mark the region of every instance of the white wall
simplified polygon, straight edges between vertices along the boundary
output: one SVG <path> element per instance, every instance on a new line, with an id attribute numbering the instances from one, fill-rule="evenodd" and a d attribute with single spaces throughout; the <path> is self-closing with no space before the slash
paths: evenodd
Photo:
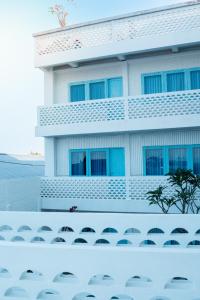
<path id="1" fill-rule="evenodd" d="M 184 129 L 186 130 L 165 130 L 134 133 L 117 135 L 80 136 L 73 136 L 56 138 L 56 149 L 55 153 L 56 157 L 56 164 L 57 168 L 56 175 L 61 176 L 69 176 L 69 158 L 68 154 L 70 149 L 98 148 L 115 147 L 124 147 L 126 152 L 126 175 L 137 176 L 143 175 L 143 161 L 142 152 L 144 146 L 175 145 L 183 144 L 200 144 L 200 130 L 196 129 L 190 130 Z"/>
<path id="2" fill-rule="evenodd" d="M 142 87 L 141 86 L 141 74 L 145 73 L 149 73 L 162 71 L 166 71 L 180 69 L 198 67 L 200 66 L 200 50 L 192 51 L 182 53 L 173 53 L 166 55 L 157 55 L 149 57 L 143 58 L 139 58 L 129 61 L 129 95 L 137 95 L 141 94 Z"/>
<path id="3" fill-rule="evenodd" d="M 196 144 L 200 144 L 200 130 L 196 129 L 197 130 L 191 130 L 184 129 L 186 130 L 177 130 L 163 131 L 143 132 L 134 134 L 133 132 L 131 135 L 130 142 L 131 164 L 131 175 L 136 176 L 143 175 L 143 161 L 142 152 L 144 146 L 149 146 L 172 145 L 183 145 Z"/>
<path id="4" fill-rule="evenodd" d="M 13 227 L 12 233 L 19 235 L 18 228 L 22 225 L 29 225 L 33 230 L 26 235 L 35 234 L 39 237 L 38 228 L 43 225 L 49 226 L 57 233 L 62 225 L 73 227 L 74 232 L 64 232 L 66 243 L 55 244 L 12 242 L 0 241 L 0 248 L 1 253 L 0 258 L 0 295 L 0 299 L 81 300 L 91 299 L 98 300 L 108 300 L 119 295 L 128 295 L 118 297 L 119 300 L 190 300 L 199 299 L 200 291 L 199 279 L 200 259 L 200 253 L 198 248 L 177 247 L 173 248 L 164 248 L 160 246 L 146 247 L 134 247 L 139 239 L 147 239 L 147 230 L 158 227 L 164 230 L 166 234 L 154 234 L 148 235 L 148 239 L 152 239 L 158 243 L 167 239 L 178 239 L 183 245 L 195 238 L 195 233 L 199 228 L 199 216 L 142 215 L 114 214 L 62 214 L 58 213 L 38 214 L 26 214 L 6 213 L 0 215 L 1 225 L 7 224 Z M 87 226 L 93 227 L 96 231 L 95 236 L 111 240 L 132 238 L 133 242 L 132 246 L 115 247 L 107 245 L 93 246 L 88 244 L 70 245 L 69 240 L 78 236 L 81 229 Z M 113 279 L 106 286 L 106 280 L 89 281 L 96 275 L 108 275 Z M 142 233 L 130 235 L 124 235 L 124 230 L 130 227 L 138 228 Z M 171 235 L 170 231 L 178 227 L 186 228 L 189 234 L 179 234 Z M 101 235 L 102 230 L 107 227 L 115 227 L 119 233 Z M 91 241 L 93 233 L 81 234 L 81 237 Z M 171 281 L 175 277 L 183 277 L 189 280 Z M 134 276 L 140 276 L 142 280 L 129 281 Z M 67 277 L 66 273 L 59 277 L 63 271 L 74 274 Z M 51 235 L 53 232 L 46 232 L 46 236 Z M 96 297 L 86 297 L 92 294 Z M 42 290 L 47 292 L 41 295 Z M 33 273 L 27 272 L 32 269 Z M 80 292 L 82 295 L 76 297 Z M 53 295 L 53 291 L 58 295 Z M 21 291 L 15 287 L 21 288 Z"/>
<path id="5" fill-rule="evenodd" d="M 68 176 L 69 174 L 69 150 L 72 149 L 97 148 L 120 147 L 125 147 L 127 144 L 127 135 L 123 134 L 125 135 L 112 135 L 84 136 L 64 137 L 56 138 L 56 159 L 57 171 L 57 175 L 62 176 Z"/>
<path id="6" fill-rule="evenodd" d="M 199 67 L 200 65 L 199 56 L 200 58 L 200 51 L 198 50 L 181 53 L 174 53 L 162 55 L 156 55 L 148 57 L 138 58 L 132 59 L 127 61 L 128 70 L 127 68 L 129 81 L 128 84 L 129 95 L 132 96 L 141 94 L 141 74 L 154 72 L 188 68 Z M 91 80 L 106 78 L 110 77 L 125 76 L 124 70 L 125 62 L 113 62 L 115 63 L 92 64 L 94 65 L 75 68 L 71 68 L 62 70 L 58 70 L 54 72 L 54 103 L 66 103 L 69 99 L 69 90 L 68 88 L 70 83 Z"/>
<path id="7" fill-rule="evenodd" d="M 39 177 L 32 177 L 30 178 L 22 178 L 6 180 L 0 180 L 0 210 L 23 211 L 37 211 L 39 208 L 40 186 L 40 181 Z"/>
<path id="8" fill-rule="evenodd" d="M 122 76 L 122 69 L 123 63 L 121 62 L 116 62 L 118 63 L 106 64 L 100 64 L 89 66 L 82 67 L 78 68 L 73 68 L 54 72 L 54 103 L 64 103 L 69 100 L 69 84 L 75 82 L 80 82 L 90 80 L 101 79 L 105 78 Z"/>

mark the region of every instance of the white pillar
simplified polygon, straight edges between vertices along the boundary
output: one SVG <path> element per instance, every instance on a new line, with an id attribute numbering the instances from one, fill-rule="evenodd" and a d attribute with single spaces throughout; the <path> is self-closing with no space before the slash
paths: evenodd
<path id="1" fill-rule="evenodd" d="M 48 106 L 53 104 L 54 102 L 54 73 L 52 68 L 47 68 L 43 70 L 44 72 L 44 105 L 46 105 Z"/>
<path id="2" fill-rule="evenodd" d="M 130 141 L 130 135 L 128 132 L 125 136 L 125 173 L 126 177 L 132 176 L 131 175 L 131 156 Z"/>
<path id="3" fill-rule="evenodd" d="M 128 63 L 127 61 L 123 61 L 122 64 L 122 68 L 123 84 L 123 96 L 128 97 L 129 95 L 129 72 Z"/>
<path id="4" fill-rule="evenodd" d="M 53 137 L 48 137 L 46 138 L 45 139 L 45 176 L 47 176 L 51 177 L 56 176 L 56 151 L 55 138 Z"/>

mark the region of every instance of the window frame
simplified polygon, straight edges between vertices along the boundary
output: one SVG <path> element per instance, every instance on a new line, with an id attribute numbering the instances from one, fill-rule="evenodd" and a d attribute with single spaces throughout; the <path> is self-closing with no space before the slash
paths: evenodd
<path id="1" fill-rule="evenodd" d="M 187 169 L 191 169 L 193 172 L 193 162 L 194 164 L 193 157 L 193 149 L 196 148 L 200 148 L 200 144 L 193 144 L 189 145 L 183 144 L 179 144 L 181 145 L 168 145 L 150 146 L 143 146 L 143 176 L 166 176 L 167 173 L 169 173 L 169 149 L 184 148 L 186 149 L 187 167 Z M 146 149 L 162 149 L 163 153 L 163 175 L 146 175 Z"/>
<path id="2" fill-rule="evenodd" d="M 112 97 L 109 97 L 109 81 L 113 79 L 120 79 L 122 84 L 122 96 L 114 97 L 115 98 L 122 97 L 123 95 L 123 76 L 118 76 L 114 77 L 111 77 L 99 79 L 90 80 L 86 81 L 72 82 L 68 84 L 68 96 L 69 102 L 73 102 L 71 103 L 77 102 L 81 102 L 89 100 L 90 101 L 94 101 L 104 99 L 112 99 Z M 104 82 L 105 90 L 105 98 L 95 99 L 90 99 L 90 84 L 93 83 L 97 83 L 100 82 Z M 84 84 L 85 86 L 85 100 L 81 100 L 73 101 L 71 99 L 71 86 L 82 85 Z"/>
<path id="3" fill-rule="evenodd" d="M 123 147 L 108 147 L 110 148 L 104 147 L 106 148 L 96 148 L 78 149 L 70 149 L 68 150 L 69 156 L 69 176 L 74 177 L 104 177 L 111 176 L 110 155 L 110 150 L 113 149 L 126 149 Z M 97 151 L 106 152 L 106 175 L 91 175 L 91 153 L 94 152 L 99 152 Z M 75 152 L 86 152 L 86 175 L 72 175 L 72 163 L 71 154 Z M 117 174 L 116 177 L 118 176 Z"/>
<path id="4" fill-rule="evenodd" d="M 146 73 L 142 73 L 141 76 L 141 88 L 142 94 L 147 95 L 152 95 L 150 94 L 145 94 L 145 77 L 160 75 L 161 77 L 161 81 L 162 93 L 169 93 L 185 91 L 190 90 L 197 90 L 195 89 L 191 89 L 192 85 L 191 84 L 191 72 L 194 71 L 200 71 L 200 67 L 195 67 L 191 68 L 177 69 L 172 70 L 162 71 Z M 182 71 L 184 74 L 184 90 L 168 92 L 167 89 L 167 74 L 177 73 L 181 73 Z M 156 94 L 160 94 L 158 93 L 153 93 Z"/>

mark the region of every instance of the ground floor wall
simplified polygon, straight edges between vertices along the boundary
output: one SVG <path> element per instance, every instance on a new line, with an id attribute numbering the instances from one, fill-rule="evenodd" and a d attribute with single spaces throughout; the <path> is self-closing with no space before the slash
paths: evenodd
<path id="1" fill-rule="evenodd" d="M 70 176 L 69 155 L 71 149 L 105 148 L 112 148 L 123 147 L 125 151 L 125 176 L 140 176 L 144 175 L 143 160 L 143 148 L 147 146 L 159 146 L 182 145 L 191 145 L 200 144 L 200 129 L 189 129 L 179 130 L 173 129 L 175 130 L 164 130 L 133 133 L 129 133 L 108 135 L 67 136 L 55 138 L 46 138 L 46 176 Z"/>
<path id="2" fill-rule="evenodd" d="M 40 178 L 38 177 L 31 177 L 27 178 L 20 178 L 5 180 L 0 180 L 0 210 L 3 211 L 38 211 L 40 208 Z"/>

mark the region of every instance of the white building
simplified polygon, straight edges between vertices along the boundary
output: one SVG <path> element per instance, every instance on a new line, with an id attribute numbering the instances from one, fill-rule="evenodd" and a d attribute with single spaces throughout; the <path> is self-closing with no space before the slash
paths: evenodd
<path id="1" fill-rule="evenodd" d="M 146 192 L 166 180 L 164 175 L 169 171 L 181 167 L 193 169 L 196 174 L 200 172 L 200 34 L 200 1 L 193 1 L 188 3 L 129 14 L 35 34 L 35 66 L 44 70 L 45 97 L 43 106 L 38 108 L 38 124 L 36 130 L 37 135 L 45 138 L 46 169 L 41 188 L 42 202 L 42 209 L 64 210 L 75 204 L 81 210 L 110 211 L 150 211 L 146 199 Z"/>
<path id="2" fill-rule="evenodd" d="M 69 27 L 35 35 L 36 45 L 35 65 L 44 71 L 45 85 L 45 105 L 39 108 L 38 117 L 37 135 L 45 138 L 46 173 L 41 182 L 41 209 L 46 210 L 65 210 L 73 205 L 77 205 L 79 210 L 88 210 L 90 213 L 32 212 L 0 212 L 0 299 L 7 300 L 27 299 L 34 300 L 200 300 L 200 229 L 199 214 L 136 214 L 123 212 L 150 211 L 146 198 L 146 192 L 166 181 L 165 173 L 178 167 L 188 167 L 198 174 L 200 169 L 200 41 L 200 1 L 182 4 Z M 107 213 L 91 213 L 91 211 L 107 211 Z"/>

